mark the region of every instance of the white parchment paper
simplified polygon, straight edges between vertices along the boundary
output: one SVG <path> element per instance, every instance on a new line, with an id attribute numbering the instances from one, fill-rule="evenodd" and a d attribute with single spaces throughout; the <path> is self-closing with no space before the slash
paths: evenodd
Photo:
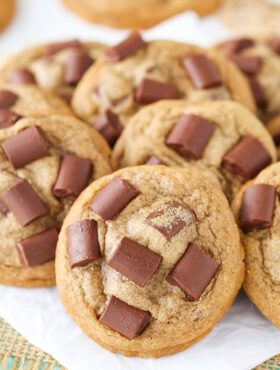
<path id="1" fill-rule="evenodd" d="M 187 350 L 178 354 L 156 360 L 148 359 L 126 358 L 120 355 L 114 355 L 103 349 L 89 339 L 75 324 L 65 312 L 59 300 L 56 288 L 26 289 L 0 286 L 0 315 L 32 343 L 50 354 L 66 367 L 72 370 L 89 370 L 93 369 L 112 370 L 142 370 L 146 369 L 155 370 L 187 369 L 192 370 L 236 370 L 249 369 L 276 354 L 280 353 L 280 331 L 264 318 L 242 291 L 231 309 L 222 320 L 207 337 Z M 97 40 L 113 44 L 124 38 L 127 32 L 90 24 L 82 21 L 64 8 L 58 0 L 19 0 L 18 12 L 11 26 L 0 37 L 0 52 L 3 56 L 9 53 L 18 51 L 30 44 L 76 38 L 83 40 Z M 222 27 L 213 16 L 200 21 L 194 13 L 188 12 L 175 17 L 144 33 L 146 39 L 162 38 L 194 43 L 204 46 L 208 46 L 229 36 L 229 32 Z"/>

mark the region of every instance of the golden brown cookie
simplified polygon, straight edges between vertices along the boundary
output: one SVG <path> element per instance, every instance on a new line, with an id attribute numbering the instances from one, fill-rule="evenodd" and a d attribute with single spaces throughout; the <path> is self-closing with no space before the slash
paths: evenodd
<path id="1" fill-rule="evenodd" d="M 201 0 L 175 0 L 171 1 L 157 0 L 139 0 L 135 1 L 127 0 L 114 0 L 116 1 L 104 0 L 100 1 L 96 0 L 62 0 L 66 6 L 81 17 L 89 21 L 99 23 L 118 28 L 144 29 L 149 28 L 172 16 L 187 10 L 193 10 L 202 16 L 212 12 L 214 10 L 220 5 L 221 0 L 209 0 L 205 1 Z"/>
<path id="2" fill-rule="evenodd" d="M 34 86 L 22 86 L 5 83 L 0 83 L 0 111 L 9 110 L 20 115 L 25 116 L 31 115 L 34 116 L 43 116 L 53 114 L 71 115 L 73 114 L 70 108 L 63 100 L 52 93 Z M 0 114 L 2 116 L 1 111 Z M 1 121 L 0 126 L 1 128 Z"/>
<path id="3" fill-rule="evenodd" d="M 103 138 L 86 124 L 70 116 L 54 115 L 46 117 L 32 117 L 26 118 L 14 117 L 11 126 L 0 130 L 0 234 L 1 241 L 0 250 L 0 284 L 30 287 L 46 286 L 55 284 L 54 261 L 54 255 L 59 228 L 69 208 L 81 190 L 94 180 L 111 172 L 110 158 L 111 152 Z"/>
<path id="4" fill-rule="evenodd" d="M 274 36 L 263 38 L 243 37 L 223 42 L 216 46 L 216 49 L 224 53 L 240 70 L 248 79 L 258 110 L 258 115 L 262 121 L 266 123 L 276 115 L 280 113 L 280 95 L 279 91 L 280 79 L 280 37 Z"/>
<path id="5" fill-rule="evenodd" d="M 59 42 L 31 47 L 22 51 L 22 52 L 11 57 L 0 67 L 0 81 L 9 82 L 18 85 L 36 85 L 44 89 L 49 90 L 54 92 L 70 104 L 73 91 L 79 81 L 84 73 L 95 61 L 103 52 L 105 46 L 99 43 L 93 42 L 81 42 L 77 40 L 70 40 L 72 41 Z"/>
<path id="6" fill-rule="evenodd" d="M 86 72 L 74 93 L 72 104 L 73 109 L 78 116 L 91 124 L 108 139 L 111 145 L 120 132 L 119 128 L 120 124 L 125 126 L 130 118 L 143 106 L 161 99 L 186 99 L 191 102 L 195 102 L 207 100 L 235 100 L 242 103 L 254 112 L 255 106 L 248 83 L 244 77 L 232 63 L 228 62 L 217 52 L 204 50 L 196 46 L 169 41 L 154 41 L 145 43 L 139 34 L 133 33 L 123 42 L 114 47 L 107 50 L 106 57 L 101 58 Z M 113 114 L 113 118 L 108 117 L 108 113 Z"/>
<path id="7" fill-rule="evenodd" d="M 184 101 L 177 101 L 173 100 L 155 103 L 139 111 L 131 120 L 123 132 L 113 151 L 113 157 L 119 167 L 135 166 L 147 163 L 174 166 L 187 167 L 191 164 L 201 171 L 221 188 L 230 200 L 245 181 L 253 177 L 261 170 L 276 160 L 276 150 L 271 136 L 259 120 L 245 108 L 236 102 L 207 102 L 191 105 Z"/>
<path id="8" fill-rule="evenodd" d="M 15 0 L 0 0 L 0 31 L 1 31 L 5 28 L 12 18 L 15 10 Z"/>
<path id="9" fill-rule="evenodd" d="M 236 196 L 232 204 L 232 209 L 240 228 L 241 241 L 245 249 L 245 255 L 246 273 L 244 285 L 245 290 L 252 301 L 269 320 L 275 325 L 280 328 L 280 250 L 279 246 L 280 224 L 280 207 L 279 200 L 280 178 L 280 163 L 276 163 L 268 167 L 264 170 L 253 180 L 245 184 Z"/>
<path id="10" fill-rule="evenodd" d="M 96 181 L 87 188 L 76 201 L 65 219 L 59 238 L 56 256 L 56 272 L 59 295 L 66 310 L 87 335 L 103 347 L 113 352 L 118 351 L 127 356 L 159 357 L 181 351 L 205 336 L 223 316 L 230 307 L 242 283 L 244 270 L 242 249 L 236 225 L 226 199 L 221 191 L 210 181 L 189 166 L 183 169 L 160 166 L 137 166 L 123 169 Z"/>

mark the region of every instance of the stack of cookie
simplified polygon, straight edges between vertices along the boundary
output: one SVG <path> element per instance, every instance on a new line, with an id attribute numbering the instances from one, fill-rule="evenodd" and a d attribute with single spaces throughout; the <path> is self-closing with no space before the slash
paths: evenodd
<path id="1" fill-rule="evenodd" d="M 279 39 L 261 40 L 242 39 L 229 41 L 208 50 L 172 41 L 144 41 L 139 33 L 132 33 L 123 42 L 111 48 L 95 43 L 82 43 L 76 40 L 46 45 L 29 49 L 10 59 L 0 72 L 0 231 L 2 243 L 0 249 L 0 280 L 2 284 L 30 287 L 53 285 L 56 279 L 60 297 L 67 311 L 88 336 L 108 350 L 131 356 L 158 357 L 183 350 L 207 335 L 230 307 L 245 279 L 244 287 L 251 299 L 274 324 L 280 327 L 278 308 L 280 301 L 280 263 L 278 205 L 277 191 L 280 186 L 277 159 L 277 117 L 269 126 L 275 140 L 261 121 L 274 118 L 280 110 L 275 91 L 280 74 Z"/>

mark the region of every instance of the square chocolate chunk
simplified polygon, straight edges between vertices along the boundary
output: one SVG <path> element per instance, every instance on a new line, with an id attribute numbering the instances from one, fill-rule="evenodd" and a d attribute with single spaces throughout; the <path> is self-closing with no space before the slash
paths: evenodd
<path id="1" fill-rule="evenodd" d="M 204 89 L 212 87 L 221 85 L 223 81 L 219 71 L 215 65 L 206 55 L 202 54 L 197 54 L 186 58 L 184 58 L 182 62 L 185 69 L 193 83 L 196 88 L 200 89 Z"/>
<path id="2" fill-rule="evenodd" d="M 240 182 L 245 182 L 257 175 L 261 170 L 270 164 L 272 159 L 270 154 L 260 141 L 255 138 L 251 136 L 246 136 L 229 151 L 224 157 L 222 163 L 223 168 L 237 177 Z"/>
<path id="3" fill-rule="evenodd" d="M 176 235 L 187 225 L 194 221 L 195 218 L 193 212 L 189 208 L 182 204 L 176 201 L 171 201 L 166 203 L 160 208 L 152 213 L 146 218 L 145 223 L 151 226 L 158 231 L 170 242 L 172 238 Z"/>
<path id="4" fill-rule="evenodd" d="M 16 243 L 16 248 L 18 252 L 20 258 L 25 267 L 30 267 L 51 261 L 55 258 L 55 254 L 56 246 L 58 238 L 58 232 L 54 227 L 49 229 Z"/>
<path id="5" fill-rule="evenodd" d="M 188 157 L 192 159 L 199 159 L 202 155 L 209 141 L 215 130 L 215 126 L 213 122 L 205 119 L 199 116 L 192 114 L 183 114 L 179 119 L 166 140 L 166 145 L 173 149 L 181 155 Z"/>
<path id="6" fill-rule="evenodd" d="M 85 266 L 90 263 L 100 258 L 101 258 L 101 253 L 98 238 L 98 229 L 97 222 L 92 219 L 86 219 L 79 221 L 72 224 L 67 227 L 68 249 L 69 254 L 70 264 L 72 268 L 78 266 Z"/>
<path id="7" fill-rule="evenodd" d="M 71 154 L 67 154 L 62 157 L 58 175 L 53 189 L 53 193 L 57 198 L 75 199 L 87 185 L 92 171 L 92 164 L 90 160 L 76 156 Z"/>
<path id="8" fill-rule="evenodd" d="M 112 296 L 105 310 L 99 319 L 101 323 L 131 340 L 138 335 L 141 334 L 148 324 L 150 317 L 150 313 L 134 307 L 113 296 Z"/>
<path id="9" fill-rule="evenodd" d="M 219 265 L 215 260 L 210 257 L 197 245 L 193 243 L 190 243 L 186 251 L 166 278 L 169 283 L 173 285 L 177 285 L 181 289 L 182 289 L 190 300 L 198 300 L 214 276 L 217 272 Z"/>
<path id="10" fill-rule="evenodd" d="M 145 285 L 154 273 L 158 267 L 162 259 L 160 255 L 150 250 L 146 247 L 138 243 L 127 237 L 123 237 L 118 246 L 111 256 L 107 262 L 107 264 L 116 270 L 141 287 Z"/>
<path id="11" fill-rule="evenodd" d="M 125 40 L 113 47 L 109 48 L 108 48 L 106 52 L 107 62 L 112 63 L 114 63 L 119 62 L 127 57 L 134 55 L 137 51 L 146 47 L 146 42 L 142 39 L 140 34 L 136 32 L 132 32 Z"/>
<path id="12" fill-rule="evenodd" d="M 275 205 L 276 195 L 276 189 L 274 186 L 267 184 L 255 184 L 248 187 L 244 193 L 243 196 L 242 204 L 239 222 L 241 228 L 246 232 L 254 230 L 259 230 L 271 227 L 273 219 Z"/>
<path id="13" fill-rule="evenodd" d="M 171 83 L 165 83 L 154 80 L 144 78 L 140 83 L 136 91 L 135 96 L 135 100 L 140 104 L 148 104 L 164 99 L 175 99 L 177 95 L 177 89 L 175 85 Z"/>
<path id="14" fill-rule="evenodd" d="M 3 193 L 1 197 L 5 205 L 15 216 L 20 224 L 24 226 L 35 220 L 48 214 L 49 211 L 45 205 L 29 183 L 26 180 L 22 179 Z"/>
<path id="15" fill-rule="evenodd" d="M 32 162 L 42 158 L 51 155 L 45 143 L 45 141 L 39 130 L 36 126 L 32 126 L 23 130 L 19 133 L 7 139 L 1 143 L 2 148 L 7 156 L 9 161 L 15 169 L 20 168 Z"/>
<path id="16" fill-rule="evenodd" d="M 101 191 L 100 190 L 94 198 L 88 205 L 91 209 L 101 217 L 104 221 L 111 220 L 127 206 L 133 198 L 135 198 L 140 192 L 135 188 L 128 182 L 118 177 L 114 177 Z"/>

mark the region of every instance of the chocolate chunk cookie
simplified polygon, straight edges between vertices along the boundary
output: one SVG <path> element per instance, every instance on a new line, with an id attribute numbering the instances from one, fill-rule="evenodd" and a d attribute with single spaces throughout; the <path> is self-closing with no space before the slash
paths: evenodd
<path id="1" fill-rule="evenodd" d="M 205 15 L 211 12 L 220 4 L 221 0 L 209 0 L 205 1 L 201 0 L 178 0 L 174 1 L 156 0 L 139 0 L 135 1 L 125 0 L 114 0 L 116 1 L 104 0 L 100 1 L 96 0 L 81 0 L 78 2 L 75 0 L 62 0 L 70 9 L 83 18 L 90 21 L 120 28 L 140 29 L 149 28 L 162 21 L 174 15 L 187 10 L 194 10 L 200 15 Z"/>
<path id="2" fill-rule="evenodd" d="M 186 99 L 191 102 L 195 102 L 207 100 L 237 100 L 253 111 L 255 107 L 253 99 L 248 83 L 244 77 L 234 65 L 228 62 L 216 52 L 204 50 L 195 46 L 177 43 L 173 41 L 154 41 L 145 43 L 138 33 L 133 33 L 125 41 L 107 50 L 106 54 L 87 71 L 75 91 L 72 103 L 73 109 L 78 116 L 91 124 L 112 144 L 120 133 L 120 127 L 125 126 L 130 118 L 142 107 L 150 103 L 163 99 Z M 108 114 L 114 117 L 109 118 Z"/>
<path id="3" fill-rule="evenodd" d="M 234 62 L 241 71 L 247 77 L 251 87 L 258 110 L 258 115 L 263 122 L 267 122 L 276 115 L 280 113 L 280 95 L 279 91 L 280 79 L 280 37 L 275 37 L 271 36 L 266 38 L 241 38 L 224 42 L 218 45 L 218 49 L 224 53 L 232 62 Z"/>
<path id="4" fill-rule="evenodd" d="M 4 128 L 0 129 L 0 236 L 1 240 L 0 251 L 0 284 L 30 287 L 46 286 L 55 284 L 54 262 L 55 250 L 59 229 L 64 218 L 73 201 L 88 184 L 98 178 L 111 172 L 110 157 L 110 150 L 103 138 L 86 124 L 70 116 L 55 115 L 46 117 L 39 117 L 19 118 Z"/>
<path id="5" fill-rule="evenodd" d="M 280 219 L 280 208 L 279 199 L 280 179 L 279 174 L 280 168 L 280 164 L 276 163 L 263 170 L 255 179 L 245 184 L 237 194 L 232 204 L 232 209 L 240 228 L 241 240 L 245 250 L 246 274 L 244 288 L 250 298 L 267 318 L 275 325 L 280 328 L 280 254 L 279 241 Z"/>
<path id="6" fill-rule="evenodd" d="M 34 84 L 44 89 L 49 90 L 54 92 L 70 104 L 73 91 L 75 87 L 85 72 L 103 52 L 105 46 L 101 44 L 93 42 L 81 42 L 77 40 L 70 40 L 72 41 L 59 42 L 33 47 L 26 49 L 10 58 L 7 61 L 0 69 L 0 80 L 18 85 L 30 85 Z"/>
<path id="7" fill-rule="evenodd" d="M 139 166 L 123 169 L 94 182 L 78 198 L 64 221 L 58 244 L 56 258 L 56 272 L 59 294 L 66 310 L 89 337 L 105 348 L 113 352 L 118 351 L 128 356 L 158 357 L 182 351 L 208 334 L 229 308 L 242 283 L 244 274 L 243 253 L 236 225 L 224 195 L 212 182 L 190 167 L 183 169 L 160 166 Z"/>
<path id="8" fill-rule="evenodd" d="M 123 132 L 113 151 L 114 160 L 122 167 L 144 164 L 162 164 L 168 166 L 174 166 L 187 167 L 191 164 L 200 170 L 223 190 L 230 200 L 243 183 L 254 177 L 265 167 L 276 160 L 276 150 L 271 137 L 267 130 L 257 118 L 245 108 L 236 102 L 207 102 L 191 105 L 184 101 L 162 101 L 144 108 L 133 117 Z"/>

